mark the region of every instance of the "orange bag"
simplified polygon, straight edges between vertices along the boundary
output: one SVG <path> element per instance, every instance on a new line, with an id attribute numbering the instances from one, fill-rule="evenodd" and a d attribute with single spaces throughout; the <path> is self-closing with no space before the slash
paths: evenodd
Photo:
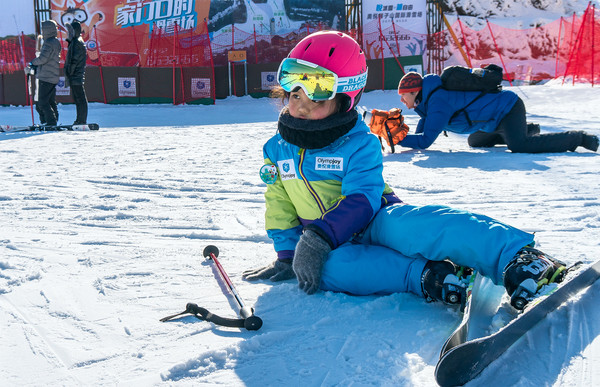
<path id="1" fill-rule="evenodd" d="M 382 139 L 385 139 L 388 145 L 391 149 L 391 153 L 395 153 L 394 145 L 403 140 L 406 136 L 408 134 L 409 128 L 404 122 L 404 118 L 401 114 L 402 110 L 398 108 L 394 108 L 389 111 L 374 109 L 371 112 L 371 119 L 369 125 L 371 132 L 378 136 L 384 149 Z"/>

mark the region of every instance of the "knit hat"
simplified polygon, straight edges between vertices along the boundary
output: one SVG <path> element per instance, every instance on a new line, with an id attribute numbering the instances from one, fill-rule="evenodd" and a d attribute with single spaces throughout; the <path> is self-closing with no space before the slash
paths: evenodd
<path id="1" fill-rule="evenodd" d="M 423 78 L 419 73 L 415 72 L 407 72 L 402 78 L 399 83 L 398 88 L 398 94 L 421 91 Z"/>

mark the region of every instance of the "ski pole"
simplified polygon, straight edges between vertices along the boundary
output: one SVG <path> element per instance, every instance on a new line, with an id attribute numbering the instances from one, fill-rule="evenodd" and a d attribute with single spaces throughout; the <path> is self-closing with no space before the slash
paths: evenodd
<path id="1" fill-rule="evenodd" d="M 27 77 L 28 91 L 29 97 L 29 101 L 31 112 L 32 121 L 32 125 L 35 125 L 34 112 L 34 106 L 33 108 L 34 100 L 33 90 L 32 83 L 33 85 L 32 78 L 32 74 L 28 72 Z"/>
<path id="2" fill-rule="evenodd" d="M 244 319 L 244 327 L 248 330 L 258 330 L 262 325 L 262 320 L 253 314 L 253 309 L 246 306 L 224 269 L 217 258 L 219 251 L 217 247 L 213 245 L 208 245 L 203 252 L 204 257 L 212 261 L 218 272 L 221 279 L 226 285 L 228 290 L 233 296 L 239 308 L 239 315 Z"/>
<path id="3" fill-rule="evenodd" d="M 239 308 L 239 315 L 243 318 L 235 319 L 222 317 L 212 313 L 206 309 L 193 303 L 188 303 L 184 312 L 179 313 L 162 318 L 160 321 L 164 322 L 179 318 L 186 314 L 191 314 L 201 320 L 211 322 L 217 325 L 229 327 L 242 328 L 249 330 L 258 330 L 262 325 L 262 320 L 253 314 L 253 309 L 245 306 L 243 301 L 224 270 L 217 258 L 219 252 L 217 247 L 210 245 L 205 248 L 203 254 L 205 258 L 207 258 L 213 262 L 213 268 L 215 268 L 221 281 L 221 288 L 228 291 L 234 298 Z"/>

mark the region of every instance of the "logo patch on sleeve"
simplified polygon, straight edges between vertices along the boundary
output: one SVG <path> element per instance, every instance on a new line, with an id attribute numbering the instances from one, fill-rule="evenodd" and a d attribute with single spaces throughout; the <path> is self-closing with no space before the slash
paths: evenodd
<path id="1" fill-rule="evenodd" d="M 297 176 L 293 159 L 287 159 L 289 160 L 285 160 L 277 161 L 277 163 L 279 171 L 279 175 L 282 181 L 293 179 L 297 179 Z"/>
<path id="2" fill-rule="evenodd" d="M 315 170 L 323 170 L 336 171 L 340 172 L 343 171 L 343 157 L 316 157 L 315 162 Z"/>
<path id="3" fill-rule="evenodd" d="M 278 174 L 277 168 L 275 165 L 271 164 L 266 164 L 261 167 L 260 172 L 260 176 L 263 182 L 267 184 L 273 184 L 276 182 Z"/>

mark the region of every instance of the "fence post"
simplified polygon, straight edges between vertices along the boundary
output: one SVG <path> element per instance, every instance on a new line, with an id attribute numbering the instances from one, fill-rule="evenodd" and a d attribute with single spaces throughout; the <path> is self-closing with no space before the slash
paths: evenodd
<path id="1" fill-rule="evenodd" d="M 94 34 L 96 42 L 96 48 L 98 51 L 98 58 L 99 66 L 103 96 L 104 104 L 107 104 L 105 85 L 103 75 L 103 74 L 100 45 L 98 40 L 96 26 L 94 26 Z"/>
<path id="2" fill-rule="evenodd" d="M 381 17 L 378 17 L 379 40 L 380 45 L 381 61 L 382 81 L 382 90 L 385 90 L 385 69 L 384 56 L 382 40 L 384 40 L 382 33 L 380 19 L 381 21 Z"/>
<path id="3" fill-rule="evenodd" d="M 558 37 L 557 38 L 557 48 L 556 52 L 555 71 L 555 75 L 554 77 L 556 78 L 558 74 L 558 68 L 560 53 L 560 46 L 562 30 L 563 21 L 563 17 L 561 16 L 560 20 Z"/>
<path id="4" fill-rule="evenodd" d="M 33 107 L 32 74 L 25 74 L 25 83 L 26 93 L 27 105 L 29 105 L 31 109 L 32 125 L 36 124 L 35 123 Z M 23 68 L 25 68 L 26 58 L 25 60 L 24 41 L 24 32 L 22 31 L 19 37 L 20 41 L 21 56 L 21 61 Z"/>
<path id="5" fill-rule="evenodd" d="M 215 75 L 214 68 L 214 64 L 212 50 L 210 36 L 208 31 L 208 27 L 206 17 L 204 20 L 206 35 L 206 39 L 207 39 L 210 56 L 211 65 L 212 73 L 211 95 L 213 98 L 213 104 L 216 104 Z"/>
<path id="6" fill-rule="evenodd" d="M 181 92 L 182 104 L 185 104 L 185 94 L 184 83 L 183 64 L 182 51 L 180 46 L 180 49 L 178 53 L 178 57 L 180 73 L 180 84 Z M 179 44 L 180 42 L 179 37 L 177 40 Z M 191 45 L 191 40 L 190 42 L 190 47 Z"/>
<path id="7" fill-rule="evenodd" d="M 591 22 L 592 26 L 592 36 L 591 53 L 592 57 L 591 66 L 591 79 L 592 87 L 594 87 L 595 77 L 595 54 L 594 50 L 595 46 L 594 41 L 595 43 L 595 5 L 592 4 L 592 18 Z"/>
<path id="8" fill-rule="evenodd" d="M 394 19 L 392 17 L 392 24 L 395 40 L 397 48 L 398 53 L 398 57 L 400 57 L 400 46 L 399 44 L 396 30 L 395 25 Z"/>
<path id="9" fill-rule="evenodd" d="M 138 46 L 135 32 L 135 28 L 132 24 L 131 27 L 133 35 L 134 44 L 136 48 L 136 52 L 138 56 L 138 68 L 141 64 L 141 57 Z"/>
<path id="10" fill-rule="evenodd" d="M 176 48 L 177 26 L 177 22 L 175 22 L 173 37 L 173 41 L 172 60 L 172 93 L 173 105 L 176 105 L 176 99 L 175 80 L 175 70 L 176 52 Z"/>
<path id="11" fill-rule="evenodd" d="M 577 45 L 578 46 L 581 40 L 581 38 L 584 28 L 584 24 L 586 16 L 589 10 L 589 5 L 588 7 L 584 13 L 582 19 L 581 25 L 577 34 L 576 40 L 576 44 L 571 46 L 572 47 L 567 64 L 563 77 L 563 85 L 569 69 L 571 66 L 571 62 L 573 58 L 574 53 L 579 50 L 578 49 Z M 572 83 L 574 86 L 575 80 L 575 76 L 574 74 Z M 574 30 L 575 24 L 573 22 L 573 27 L 572 29 L 574 33 Z M 575 18 L 575 14 L 574 13 L 573 18 Z"/>
<path id="12" fill-rule="evenodd" d="M 461 32 L 461 34 L 463 38 L 463 42 L 465 47 L 467 58 L 468 59 L 467 63 L 470 68 L 472 68 L 472 63 L 471 58 L 469 53 L 469 49 L 464 32 L 462 24 L 459 17 L 457 17 L 457 18 Z"/>
<path id="13" fill-rule="evenodd" d="M 380 17 L 378 20 L 378 26 L 380 37 L 380 41 L 384 41 L 390 50 L 402 72 L 404 74 L 406 73 L 403 67 L 398 58 L 399 56 L 400 58 L 399 45 L 398 48 L 398 55 L 395 54 L 389 43 L 383 34 L 380 21 Z M 381 49 L 383 53 L 383 46 L 381 46 Z M 382 53 L 382 58 L 384 58 L 383 54 Z"/>
<path id="14" fill-rule="evenodd" d="M 231 70 L 230 79 L 232 74 L 233 78 L 233 95 L 235 96 L 237 95 L 236 84 L 235 67 L 235 63 L 233 63 L 233 66 L 229 61 L 228 64 L 229 65 Z M 235 50 L 235 44 L 234 33 L 235 27 L 233 22 L 232 24 L 232 46 L 231 51 Z M 231 94 L 231 87 L 230 89 L 230 96 Z"/>
<path id="15" fill-rule="evenodd" d="M 510 85 L 513 86 L 512 81 L 510 77 L 507 69 L 502 56 L 492 31 L 489 21 L 486 18 L 486 23 L 487 25 L 493 40 L 495 46 L 497 51 L 506 75 L 508 79 Z"/>
<path id="16" fill-rule="evenodd" d="M 255 64 L 258 64 L 257 44 L 256 33 L 255 25 L 253 25 L 253 32 L 254 40 L 255 58 Z"/>

